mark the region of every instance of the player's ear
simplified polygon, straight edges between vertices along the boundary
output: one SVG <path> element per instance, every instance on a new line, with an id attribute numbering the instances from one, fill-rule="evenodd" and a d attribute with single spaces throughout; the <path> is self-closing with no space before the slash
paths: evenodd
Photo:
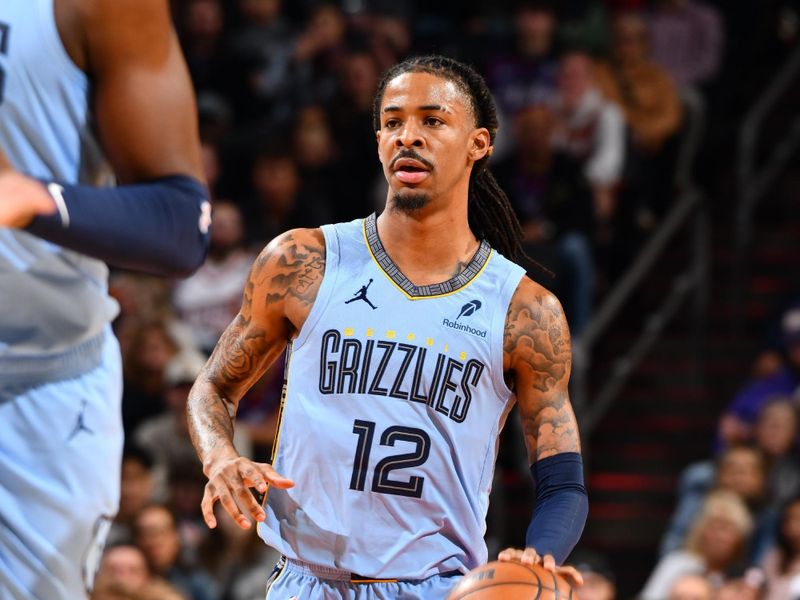
<path id="1" fill-rule="evenodd" d="M 469 158 L 475 162 L 483 158 L 490 153 L 491 143 L 491 138 L 488 129 L 484 128 L 479 128 L 472 131 L 469 153 Z"/>

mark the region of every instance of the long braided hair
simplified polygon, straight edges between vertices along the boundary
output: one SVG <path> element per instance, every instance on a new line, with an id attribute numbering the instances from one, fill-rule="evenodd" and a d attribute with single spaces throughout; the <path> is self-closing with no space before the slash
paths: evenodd
<path id="1" fill-rule="evenodd" d="M 524 258 L 529 260 L 522 246 L 522 229 L 508 198 L 487 167 L 489 152 L 483 158 L 474 163 L 470 178 L 468 204 L 468 221 L 473 234 L 479 239 L 485 239 L 496 249 L 511 260 L 518 261 Z M 490 147 L 493 146 L 498 127 L 498 121 L 496 107 L 485 80 L 471 67 L 448 57 L 433 55 L 412 58 L 394 66 L 385 73 L 379 84 L 373 107 L 373 126 L 376 131 L 380 129 L 380 108 L 386 87 L 394 79 L 403 73 L 422 72 L 438 76 L 453 82 L 463 91 L 470 100 L 477 127 L 488 129 L 490 136 Z"/>

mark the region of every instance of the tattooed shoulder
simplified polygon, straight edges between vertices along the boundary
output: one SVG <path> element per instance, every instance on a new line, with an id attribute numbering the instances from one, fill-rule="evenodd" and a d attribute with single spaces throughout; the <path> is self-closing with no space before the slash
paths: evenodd
<path id="1" fill-rule="evenodd" d="M 261 253 L 255 262 L 247 285 L 263 291 L 265 302 L 269 304 L 284 302 L 287 315 L 298 330 L 302 323 L 295 322 L 299 319 L 303 322 L 315 300 L 325 272 L 325 241 L 321 229 L 296 229 L 287 232 L 273 240 Z"/>
<path id="2" fill-rule="evenodd" d="M 528 369 L 532 378 L 534 387 L 541 392 L 548 392 L 557 384 L 569 378 L 571 363 L 571 348 L 569 331 L 561 305 L 554 295 L 528 278 L 524 278 L 510 302 L 506 318 L 504 334 L 504 365 L 506 370 Z"/>

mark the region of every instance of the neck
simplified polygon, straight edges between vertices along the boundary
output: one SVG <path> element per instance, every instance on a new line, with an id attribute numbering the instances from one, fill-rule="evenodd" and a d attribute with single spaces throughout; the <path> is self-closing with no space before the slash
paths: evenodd
<path id="1" fill-rule="evenodd" d="M 388 199 L 386 209 L 377 220 L 378 232 L 386 251 L 403 273 L 416 285 L 428 285 L 445 281 L 458 274 L 469 263 L 480 244 L 468 225 L 467 199 L 465 194 L 459 202 L 444 203 L 434 199 L 423 209 L 409 213 L 394 208 L 392 199 Z"/>

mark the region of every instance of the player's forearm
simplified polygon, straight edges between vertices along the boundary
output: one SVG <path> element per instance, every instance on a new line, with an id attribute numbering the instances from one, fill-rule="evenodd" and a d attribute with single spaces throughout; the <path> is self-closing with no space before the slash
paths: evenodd
<path id="1" fill-rule="evenodd" d="M 179 175 L 142 183 L 111 188 L 95 188 L 87 186 L 62 184 L 47 184 L 47 188 L 58 208 L 54 213 L 38 215 L 28 227 L 29 231 L 44 239 L 104 261 L 114 266 L 142 271 L 165 276 L 187 276 L 202 263 L 207 250 L 210 209 L 207 190 L 203 184 L 191 177 Z"/>
<path id="2" fill-rule="evenodd" d="M 187 405 L 188 422 L 191 439 L 204 470 L 207 474 L 212 464 L 218 459 L 238 455 L 233 445 L 235 405 L 224 397 L 213 383 L 201 375 L 191 390 Z"/>

